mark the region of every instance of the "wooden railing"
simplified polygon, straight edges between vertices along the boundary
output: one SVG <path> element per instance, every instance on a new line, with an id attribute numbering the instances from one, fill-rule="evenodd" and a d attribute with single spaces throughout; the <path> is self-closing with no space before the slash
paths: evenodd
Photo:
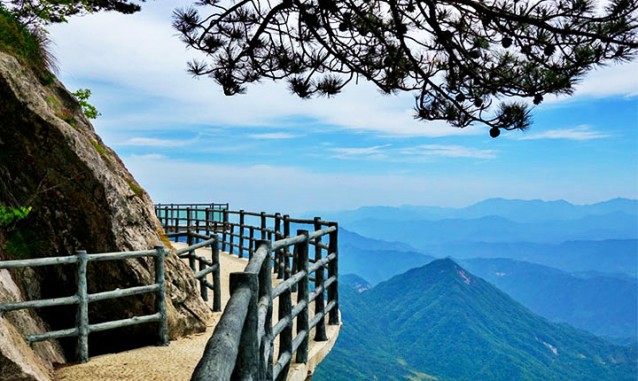
<path id="1" fill-rule="evenodd" d="M 168 335 L 165 293 L 165 274 L 164 259 L 168 250 L 162 246 L 158 246 L 153 250 L 128 252 L 89 254 L 85 251 L 78 251 L 76 255 L 22 260 L 0 261 L 0 269 L 6 269 L 71 264 L 76 264 L 77 284 L 77 291 L 75 295 L 51 299 L 6 303 L 0 303 L 0 314 L 10 311 L 31 308 L 39 308 L 69 305 L 77 305 L 78 311 L 76 315 L 75 328 L 46 332 L 25 337 L 26 341 L 30 344 L 35 342 L 70 337 L 77 337 L 77 353 L 79 362 L 87 362 L 89 355 L 89 345 L 88 338 L 90 333 L 114 329 L 134 325 L 153 322 L 158 322 L 159 345 L 168 345 L 169 340 Z M 97 293 L 89 294 L 87 288 L 87 262 L 121 260 L 140 257 L 154 257 L 155 283 L 151 285 L 140 286 Z M 88 303 L 147 293 L 155 293 L 157 314 L 138 316 L 127 319 L 103 322 L 96 324 L 89 324 Z"/>
<path id="2" fill-rule="evenodd" d="M 227 216 L 224 212 L 230 207 L 228 203 L 212 203 L 208 204 L 155 204 L 155 214 L 164 227 L 166 233 L 174 233 L 186 230 L 184 227 L 193 227 L 194 224 L 200 224 L 204 228 L 204 224 L 209 229 L 196 229 L 204 233 L 208 236 L 213 232 L 222 227 L 224 220 Z"/>
<path id="3" fill-rule="evenodd" d="M 0 261 L 0 269 L 6 269 L 71 264 L 77 264 L 77 294 L 70 296 L 51 299 L 19 302 L 0 303 L 0 315 L 10 311 L 31 308 L 39 308 L 77 304 L 78 310 L 74 328 L 48 332 L 26 336 L 25 339 L 28 344 L 41 341 L 70 337 L 77 337 L 77 362 L 87 362 L 89 357 L 88 338 L 90 333 L 146 323 L 158 322 L 159 345 L 169 345 L 165 293 L 165 266 L 164 259 L 169 250 L 162 246 L 158 246 L 153 250 L 129 252 L 90 254 L 80 250 L 73 256 L 4 261 Z M 100 261 L 121 260 L 141 257 L 153 257 L 155 261 L 155 284 L 121 289 L 93 294 L 88 294 L 87 285 L 87 262 Z M 221 311 L 221 285 L 218 243 L 217 236 L 205 236 L 193 232 L 175 233 L 189 236 L 188 241 L 196 241 L 189 246 L 174 252 L 181 258 L 187 258 L 195 277 L 200 282 L 200 292 L 203 299 L 208 302 L 208 289 L 213 291 L 212 311 Z M 88 303 L 135 295 L 155 292 L 157 313 L 120 320 L 103 322 L 98 324 L 89 324 Z M 195 250 L 207 246 L 211 248 L 211 260 L 195 255 Z M 212 283 L 207 280 L 208 274 L 212 274 Z M 199 262 L 199 268 L 195 267 L 195 261 Z"/>
<path id="4" fill-rule="evenodd" d="M 338 227 L 336 223 L 323 221 L 319 217 L 309 220 L 292 218 L 288 215 L 247 212 L 224 209 L 196 208 L 192 206 L 169 208 L 159 205 L 156 211 L 168 235 L 176 240 L 185 236 L 189 245 L 197 238 L 202 240 L 210 234 L 217 234 L 221 251 L 250 259 L 243 272 L 230 274 L 230 299 L 198 365 L 192 376 L 192 380 L 285 380 L 292 362 L 303 363 L 308 361 L 309 338 L 314 328 L 314 341 L 326 341 L 326 319 L 329 325 L 339 325 L 338 260 Z M 277 319 L 273 321 L 273 300 L 278 300 Z M 279 339 L 279 348 L 275 358 L 274 341 Z M 273 290 L 272 285 L 275 278 L 282 280 Z M 297 231 L 294 237 L 290 233 L 294 227 Z M 294 292 L 297 299 L 293 305 Z"/>
<path id="5" fill-rule="evenodd" d="M 216 235 L 210 236 L 200 234 L 194 231 L 168 233 L 166 237 L 178 239 L 186 236 L 189 246 L 175 251 L 180 258 L 187 258 L 189 261 L 189 265 L 200 285 L 200 295 L 204 301 L 209 301 L 208 290 L 213 291 L 213 298 L 212 309 L 215 313 L 221 311 L 221 286 L 218 237 Z M 196 254 L 196 249 L 210 247 L 211 251 L 211 260 Z M 207 280 L 208 274 L 212 274 L 212 283 Z"/>

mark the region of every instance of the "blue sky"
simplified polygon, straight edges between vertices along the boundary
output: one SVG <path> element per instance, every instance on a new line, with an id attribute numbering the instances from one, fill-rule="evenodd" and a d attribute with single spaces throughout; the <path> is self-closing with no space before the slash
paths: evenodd
<path id="1" fill-rule="evenodd" d="M 147 3 L 137 15 L 100 14 L 73 18 L 68 24 L 51 27 L 52 46 L 60 67 L 59 76 L 69 89 L 89 88 L 94 92 L 91 100 L 103 115 L 93 123 L 105 142 L 115 150 L 155 202 L 228 202 L 237 209 L 292 212 L 354 208 L 365 205 L 399 205 L 406 204 L 463 206 L 491 197 L 552 200 L 561 198 L 576 203 L 591 203 L 615 197 L 638 198 L 638 63 L 599 69 L 583 80 L 572 98 L 549 99 L 534 110 L 534 124 L 529 132 L 507 132 L 497 139 L 490 138 L 486 127 L 477 126 L 461 130 L 438 123 L 421 123 L 412 119 L 412 95 L 384 96 L 367 84 L 351 87 L 333 99 L 300 100 L 289 94 L 284 84 L 265 83 L 249 87 L 247 95 L 224 97 L 212 80 L 191 78 L 185 71 L 186 63 L 195 53 L 186 49 L 170 26 L 170 13 L 180 3 Z"/>

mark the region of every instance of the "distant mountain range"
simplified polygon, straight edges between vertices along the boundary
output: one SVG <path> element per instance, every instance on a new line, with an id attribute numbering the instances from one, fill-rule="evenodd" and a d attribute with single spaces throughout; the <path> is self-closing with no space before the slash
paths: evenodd
<path id="1" fill-rule="evenodd" d="M 318 214 L 338 221 L 345 226 L 349 226 L 351 222 L 367 219 L 378 219 L 396 221 L 457 219 L 477 219 L 490 216 L 499 216 L 515 222 L 528 223 L 558 220 L 571 220 L 578 219 L 588 216 L 594 216 L 617 213 L 638 216 L 638 200 L 618 198 L 598 203 L 586 205 L 575 205 L 563 200 L 552 201 L 532 200 L 515 200 L 499 198 L 491 198 L 464 208 L 450 208 L 426 206 L 415 206 L 409 205 L 397 207 L 373 206 L 360 208 L 355 210 L 335 212 L 323 212 Z"/>
<path id="2" fill-rule="evenodd" d="M 559 245 L 547 245 L 515 243 L 498 245 L 499 250 L 488 252 L 495 245 L 475 244 L 454 245 L 460 250 L 450 250 L 450 246 L 442 246 L 441 254 L 446 252 L 454 254 L 507 256 L 551 263 L 554 267 L 540 265 L 521 260 L 501 258 L 459 258 L 461 265 L 488 281 L 537 314 L 552 321 L 566 323 L 601 336 L 628 341 L 638 341 L 638 282 L 635 277 L 638 248 L 638 240 L 629 241 L 571 242 Z M 430 263 L 435 257 L 423 254 L 403 245 L 365 238 L 341 228 L 340 263 L 341 274 L 353 274 L 360 278 L 360 284 L 370 283 L 370 287 L 416 267 Z M 479 246 L 482 250 L 471 249 Z"/>
<path id="3" fill-rule="evenodd" d="M 317 381 L 352 380 L 488 380 L 492 381 L 531 380 L 611 380 L 615 381 L 636 380 L 636 348 L 616 346 L 594 336 L 567 326 L 551 323 L 535 315 L 492 285 L 466 271 L 450 259 L 440 259 L 392 278 L 364 292 L 360 288 L 350 288 L 347 284 L 364 284 L 361 278 L 349 277 L 341 285 L 341 309 L 344 327 L 336 346 L 328 357 L 322 362 L 313 378 Z"/>
<path id="4" fill-rule="evenodd" d="M 569 241 L 558 244 L 544 244 L 525 242 L 508 242 L 500 243 L 466 242 L 441 243 L 428 245 L 425 251 L 436 257 L 449 256 L 459 258 L 508 258 L 540 264 L 570 272 L 589 272 L 594 271 L 614 276 L 624 274 L 634 278 L 638 277 L 638 239 L 618 239 L 616 240 L 591 240 Z"/>
<path id="5" fill-rule="evenodd" d="M 544 266 L 507 259 L 469 259 L 459 262 L 467 269 L 494 285 L 533 312 L 554 322 L 565 322 L 577 328 L 584 329 L 597 335 L 615 338 L 633 338 L 638 341 L 638 281 L 634 278 L 622 278 L 600 275 L 572 274 Z"/>
<path id="6" fill-rule="evenodd" d="M 616 212 L 615 213 L 587 216 L 576 219 L 564 220 L 551 220 L 535 222 L 518 222 L 496 215 L 467 219 L 450 219 L 432 220 L 424 219 L 404 221 L 395 221 L 384 218 L 364 219 L 343 223 L 342 226 L 363 236 L 405 243 L 420 249 L 426 248 L 430 245 L 435 244 L 458 242 L 476 242 L 489 243 L 522 242 L 552 244 L 558 244 L 566 241 L 587 240 L 638 239 L 638 216 L 629 214 Z"/>
<path id="7" fill-rule="evenodd" d="M 430 262 L 436 258 L 418 252 L 408 245 L 394 242 L 389 242 L 367 238 L 340 227 L 339 235 L 340 239 L 339 265 L 341 274 L 346 274 L 350 273 L 358 275 L 373 285 L 390 278 L 395 275 L 402 273 L 412 268 L 424 265 Z"/>

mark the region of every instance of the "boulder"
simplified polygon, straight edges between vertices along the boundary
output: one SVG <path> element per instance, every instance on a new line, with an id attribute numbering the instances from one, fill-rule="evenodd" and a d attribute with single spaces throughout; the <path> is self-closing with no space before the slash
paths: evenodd
<path id="1" fill-rule="evenodd" d="M 161 241 L 162 227 L 155 217 L 152 200 L 128 171 L 116 153 L 105 145 L 83 113 L 76 99 L 56 80 L 42 80 L 11 56 L 0 52 L 0 205 L 33 207 L 30 214 L 10 231 L 0 231 L 0 259 L 12 259 L 69 255 L 80 249 L 93 253 L 150 249 Z M 166 260 L 169 336 L 173 338 L 204 330 L 211 315 L 210 309 L 201 299 L 191 269 L 171 253 Z M 75 265 L 59 265 L 11 272 L 19 294 L 30 300 L 72 295 L 76 293 Z M 89 293 L 154 283 L 153 260 L 141 258 L 122 261 L 90 263 L 88 269 Z M 157 327 L 153 323 L 90 335 L 88 343 L 92 355 L 156 343 Z M 153 294 L 92 303 L 89 312 L 91 323 L 155 313 Z M 76 307 L 38 309 L 42 325 L 55 330 L 74 326 Z M 60 340 L 66 358 L 74 360 L 75 339 Z M 60 350 L 54 357 L 39 354 L 46 364 L 63 360 Z M 23 334 L 41 328 L 17 323 L 15 327 Z M 6 317 L 0 317 L 4 324 L 11 324 Z"/>

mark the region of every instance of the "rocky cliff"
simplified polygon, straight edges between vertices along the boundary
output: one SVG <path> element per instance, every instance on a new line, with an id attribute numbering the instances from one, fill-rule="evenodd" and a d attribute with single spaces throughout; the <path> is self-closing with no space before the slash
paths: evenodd
<path id="1" fill-rule="evenodd" d="M 11 231 L 0 229 L 0 259 L 11 259 L 70 255 L 80 248 L 90 253 L 149 249 L 160 241 L 161 227 L 154 216 L 152 201 L 127 170 L 115 152 L 104 144 L 82 112 L 74 97 L 58 81 L 46 85 L 11 56 L 0 53 L 0 206 L 32 206 L 31 213 Z M 47 308 L 40 311 L 15 311 L 0 317 L 0 379 L 46 379 L 53 363 L 74 360 L 74 340 L 32 345 L 37 357 L 15 333 L 26 334 L 42 332 L 44 328 L 61 329 L 73 326 L 76 310 L 72 308 Z M 170 338 L 204 330 L 211 311 L 199 297 L 192 272 L 172 253 L 166 259 Z M 56 266 L 19 271 L 0 271 L 0 301 L 25 299 L 30 300 L 73 295 L 77 289 L 72 266 Z M 153 283 L 153 265 L 149 259 L 132 260 L 89 264 L 89 293 Z M 89 336 L 91 355 L 155 343 L 157 329 L 150 324 Z M 144 295 L 91 304 L 89 314 L 92 323 L 154 313 L 153 295 Z"/>

